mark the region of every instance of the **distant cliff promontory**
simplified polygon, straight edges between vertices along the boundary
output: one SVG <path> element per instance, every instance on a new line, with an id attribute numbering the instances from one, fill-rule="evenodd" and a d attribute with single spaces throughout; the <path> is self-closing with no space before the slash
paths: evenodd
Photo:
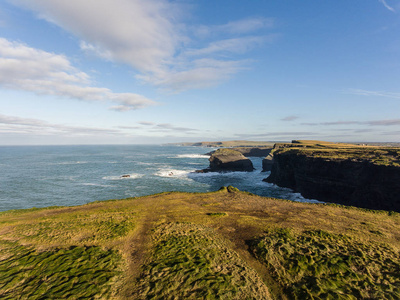
<path id="1" fill-rule="evenodd" d="M 390 210 L 400 212 L 400 149 L 392 147 L 374 147 L 318 142 L 309 142 L 295 141 L 291 144 L 276 144 L 273 153 L 273 162 L 270 176 L 265 180 L 279 186 L 292 188 L 295 192 L 300 192 L 304 197 L 329 202 L 372 209 Z"/>
<path id="2" fill-rule="evenodd" d="M 187 146 L 206 147 L 223 147 L 227 148 L 232 147 L 268 147 L 272 148 L 275 143 L 274 142 L 256 141 L 234 140 L 232 141 L 217 141 L 209 142 L 205 141 L 201 142 L 191 142 L 175 143 L 171 145 Z"/>

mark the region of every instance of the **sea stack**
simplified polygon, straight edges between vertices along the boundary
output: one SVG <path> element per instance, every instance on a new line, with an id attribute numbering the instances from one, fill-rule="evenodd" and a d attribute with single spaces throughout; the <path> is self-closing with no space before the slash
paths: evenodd
<path id="1" fill-rule="evenodd" d="M 209 168 L 203 170 L 197 171 L 201 173 L 208 172 L 217 172 L 238 171 L 245 171 L 249 172 L 254 170 L 253 164 L 250 159 L 246 158 L 243 154 L 238 151 L 231 149 L 222 148 L 217 150 L 213 153 L 209 159 L 210 163 Z"/>

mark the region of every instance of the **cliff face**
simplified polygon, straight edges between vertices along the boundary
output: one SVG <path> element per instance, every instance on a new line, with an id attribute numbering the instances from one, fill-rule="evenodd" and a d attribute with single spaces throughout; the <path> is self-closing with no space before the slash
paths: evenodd
<path id="1" fill-rule="evenodd" d="M 253 171 L 254 169 L 253 165 L 250 159 L 246 158 L 243 154 L 237 151 L 230 149 L 219 149 L 212 153 L 209 160 L 210 164 L 208 169 L 201 170 L 197 172 L 214 172 L 235 171 Z"/>
<path id="2" fill-rule="evenodd" d="M 235 147 L 234 150 L 241 152 L 244 156 L 249 157 L 265 157 L 269 155 L 272 149 L 272 147 Z"/>
<path id="3" fill-rule="evenodd" d="M 270 153 L 263 159 L 262 164 L 262 172 L 271 171 L 273 163 L 273 155 L 274 154 Z"/>
<path id="4" fill-rule="evenodd" d="M 297 192 L 300 192 L 304 197 L 329 202 L 372 209 L 400 211 L 400 167 L 395 165 L 383 165 L 375 163 L 367 159 L 338 159 L 322 157 L 314 157 L 294 150 L 282 152 L 278 151 L 274 153 L 274 161 L 270 175 L 265 181 L 277 184 L 278 186 L 291 188 Z"/>

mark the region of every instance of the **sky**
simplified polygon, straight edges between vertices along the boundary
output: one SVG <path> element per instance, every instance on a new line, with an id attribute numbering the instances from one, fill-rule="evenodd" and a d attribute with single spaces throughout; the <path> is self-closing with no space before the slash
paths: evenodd
<path id="1" fill-rule="evenodd" d="M 338 142 L 400 142 L 400 0 L 255 0 L 249 1 L 211 0 L 4 0 L 0 2 L 0 145 L 125 144 L 150 144 L 226 140 L 289 141 L 293 139 L 322 140 Z"/>

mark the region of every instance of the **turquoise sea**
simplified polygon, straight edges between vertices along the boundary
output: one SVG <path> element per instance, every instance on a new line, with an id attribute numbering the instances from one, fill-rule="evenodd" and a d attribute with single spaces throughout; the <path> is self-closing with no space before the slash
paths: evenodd
<path id="1" fill-rule="evenodd" d="M 262 181 L 270 172 L 261 173 L 261 166 L 262 158 L 250 158 L 257 169 L 253 172 L 210 173 L 202 174 L 192 172 L 198 169 L 202 169 L 208 167 L 208 157 L 204 154 L 213 150 L 212 148 L 192 147 L 185 147 L 170 145 L 91 145 L 88 146 L 0 146 L 0 211 L 37 207 L 54 206 L 69 206 L 83 204 L 98 200 L 117 199 L 147 195 L 167 191 L 205 192 L 218 190 L 222 186 L 232 185 L 240 189 L 259 195 L 299 201 L 314 201 L 305 199 L 299 193 L 294 193 L 289 189 L 279 187 Z"/>

